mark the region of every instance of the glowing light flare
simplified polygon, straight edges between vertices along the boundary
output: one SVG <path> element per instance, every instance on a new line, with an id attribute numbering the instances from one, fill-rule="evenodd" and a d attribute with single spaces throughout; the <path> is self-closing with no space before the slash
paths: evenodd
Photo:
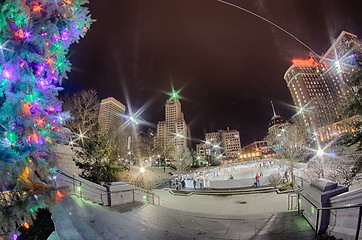
<path id="1" fill-rule="evenodd" d="M 27 141 L 28 142 L 32 142 L 39 143 L 39 138 L 38 134 L 34 133 L 29 135 L 28 134 Z"/>
<path id="2" fill-rule="evenodd" d="M 59 191 L 56 191 L 55 198 L 56 202 L 57 202 L 61 201 L 64 197 L 64 195 L 61 191 L 57 190 Z M 78 191 L 80 191 L 79 189 Z"/>
<path id="3" fill-rule="evenodd" d="M 36 122 L 36 124 L 40 127 L 42 127 L 43 126 L 45 122 L 44 123 L 44 118 L 38 118 Z"/>
<path id="4" fill-rule="evenodd" d="M 68 40 L 70 36 L 69 33 L 68 29 L 64 29 L 61 33 L 61 40 L 66 41 Z"/>
<path id="5" fill-rule="evenodd" d="M 46 60 L 46 62 L 48 65 L 52 65 L 54 61 L 54 59 L 50 57 L 49 56 Z"/>
<path id="6" fill-rule="evenodd" d="M 19 39 L 23 39 L 25 35 L 24 36 L 24 31 L 21 29 L 20 29 L 14 33 L 15 37 Z"/>
<path id="7" fill-rule="evenodd" d="M 318 149 L 317 152 L 317 156 L 320 157 L 324 155 L 324 150 L 322 149 Z"/>
<path id="8" fill-rule="evenodd" d="M 86 131 L 87 132 L 83 132 L 81 131 L 83 130 L 79 129 L 79 133 L 78 134 L 74 134 L 78 137 L 74 140 L 76 141 L 80 140 L 84 146 L 84 139 L 87 138 L 85 134 L 88 132 Z"/>
<path id="9" fill-rule="evenodd" d="M 23 226 L 24 226 L 25 229 L 29 229 L 30 227 L 29 223 L 28 222 L 24 222 Z"/>
<path id="10" fill-rule="evenodd" d="M 176 100 L 181 98 L 180 95 L 180 91 L 182 90 L 178 90 L 172 89 L 172 91 L 173 92 L 169 93 L 168 94 L 172 100 Z"/>
<path id="11" fill-rule="evenodd" d="M 4 50 L 10 51 L 14 51 L 12 49 L 6 48 L 6 46 L 9 41 L 8 39 L 7 41 L 6 41 L 3 43 L 1 44 L 0 42 L 0 50 L 1 54 Z"/>
<path id="12" fill-rule="evenodd" d="M 64 0 L 62 4 L 63 6 L 67 5 L 71 5 L 72 4 L 72 0 Z"/>
<path id="13" fill-rule="evenodd" d="M 28 38 L 32 35 L 31 34 L 29 31 L 25 31 L 24 33 L 24 37 L 27 38 Z"/>
<path id="14" fill-rule="evenodd" d="M 30 111 L 31 107 L 31 103 L 29 102 L 25 102 L 22 107 L 22 112 L 25 116 L 29 116 L 31 113 Z"/>
<path id="15" fill-rule="evenodd" d="M 2 73 L 3 77 L 7 79 L 10 79 L 12 75 L 10 71 L 11 70 L 9 70 L 5 68 Z"/>
<path id="16" fill-rule="evenodd" d="M 12 144 L 16 143 L 16 139 L 17 137 L 15 136 L 17 135 L 12 132 L 11 132 L 7 134 L 7 138 Z"/>
<path id="17" fill-rule="evenodd" d="M 36 13 L 40 13 L 43 9 L 42 10 L 42 5 L 37 4 L 33 6 L 32 11 Z"/>

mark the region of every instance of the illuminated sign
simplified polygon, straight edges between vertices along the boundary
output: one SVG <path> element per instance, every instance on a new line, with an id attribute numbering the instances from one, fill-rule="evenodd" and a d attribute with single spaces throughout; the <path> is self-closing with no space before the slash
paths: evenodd
<path id="1" fill-rule="evenodd" d="M 309 67 L 318 66 L 318 62 L 316 62 L 314 58 L 311 58 L 307 60 L 305 59 L 294 59 L 292 60 L 293 64 L 298 66 L 305 67 Z"/>

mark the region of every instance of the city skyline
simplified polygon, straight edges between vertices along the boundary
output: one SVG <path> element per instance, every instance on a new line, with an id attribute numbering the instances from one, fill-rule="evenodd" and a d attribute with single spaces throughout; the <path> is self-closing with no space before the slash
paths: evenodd
<path id="1" fill-rule="evenodd" d="M 294 103 L 283 78 L 294 57 L 308 58 L 309 50 L 297 41 L 270 24 L 252 15 L 216 1 L 175 1 L 171 2 L 159 1 L 146 2 L 142 1 L 108 1 L 104 4 L 93 0 L 89 7 L 97 21 L 92 27 L 87 37 L 71 50 L 76 54 L 70 59 L 74 68 L 64 86 L 68 93 L 91 88 L 97 89 L 100 99 L 112 96 L 136 111 L 145 105 L 149 105 L 142 114 L 142 118 L 155 124 L 162 119 L 164 102 L 172 88 L 181 89 L 182 102 L 186 120 L 189 124 L 194 137 L 203 139 L 204 133 L 229 128 L 239 130 L 243 145 L 262 138 L 267 132 L 267 125 L 273 115 L 270 105 L 270 99 L 274 102 L 278 114 L 288 119 L 295 113 L 287 105 Z M 322 54 L 343 29 L 361 37 L 362 31 L 357 25 L 362 17 L 357 14 L 358 1 L 351 1 L 346 4 L 341 1 L 328 2 L 324 1 L 312 1 L 294 2 L 274 1 L 272 5 L 262 1 L 253 1 L 247 2 L 229 1 L 253 12 L 279 25 L 299 38 L 318 54 Z"/>

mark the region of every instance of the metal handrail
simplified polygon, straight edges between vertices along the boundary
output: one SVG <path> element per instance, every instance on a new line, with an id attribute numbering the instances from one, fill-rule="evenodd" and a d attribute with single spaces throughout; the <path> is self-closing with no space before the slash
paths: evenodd
<path id="1" fill-rule="evenodd" d="M 156 194 L 145 190 L 140 188 L 134 188 L 126 190 L 109 191 L 101 189 L 97 189 L 100 191 L 98 192 L 83 186 L 85 185 L 90 186 L 89 184 L 78 179 L 71 175 L 66 173 L 59 169 L 57 169 L 57 172 L 66 177 L 73 180 L 73 181 L 69 181 L 68 179 L 64 179 L 64 181 L 66 181 L 69 183 L 73 183 L 74 186 L 74 181 L 76 181 L 80 184 L 80 186 L 88 191 L 95 193 L 100 195 L 100 199 L 102 203 L 103 204 L 104 204 L 103 195 L 114 194 L 127 192 L 131 192 L 132 190 L 133 202 L 135 202 L 135 191 L 138 191 L 143 192 L 152 196 L 152 204 L 156 205 L 155 204 L 155 198 L 159 199 L 158 200 L 158 205 L 160 205 L 160 197 Z M 80 193 L 80 197 L 84 197 L 81 192 Z"/>
<path id="2" fill-rule="evenodd" d="M 359 212 L 358 216 L 357 227 L 355 236 L 355 240 L 358 240 L 361 226 L 362 208 L 362 204 L 350 204 L 342 206 L 337 207 L 318 207 L 315 203 L 315 202 L 310 199 L 306 196 L 304 195 L 300 192 L 299 194 L 298 192 L 298 212 L 300 215 L 300 195 L 316 208 L 317 212 L 316 224 L 315 231 L 315 237 L 317 237 L 318 233 L 319 217 L 320 211 L 327 210 L 335 210 L 344 209 L 359 208 Z"/>

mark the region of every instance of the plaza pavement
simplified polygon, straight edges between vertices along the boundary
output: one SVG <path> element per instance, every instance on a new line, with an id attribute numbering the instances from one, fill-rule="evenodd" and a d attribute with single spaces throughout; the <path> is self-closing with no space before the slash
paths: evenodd
<path id="1" fill-rule="evenodd" d="M 279 212 L 284 212 L 288 211 L 288 194 L 278 194 L 275 192 L 235 195 L 203 195 L 193 194 L 189 196 L 183 196 L 170 194 L 169 189 L 158 189 L 152 191 L 160 196 L 161 204 L 162 207 L 188 212 L 197 213 L 214 214 L 230 216 L 251 215 L 262 215 Z M 294 201 L 295 205 L 296 201 Z"/>
<path id="2" fill-rule="evenodd" d="M 57 233 L 60 239 L 152 239 L 158 240 L 169 239 L 175 240 L 190 239 L 214 239 L 225 240 L 248 239 L 314 239 L 314 232 L 306 220 L 295 212 L 287 212 L 287 194 L 263 193 L 242 195 L 216 196 L 198 195 L 182 196 L 172 195 L 167 188 L 153 191 L 161 197 L 161 206 L 145 205 L 139 203 L 123 205 L 116 207 L 106 207 L 72 196 L 66 198 L 52 210 Z"/>

